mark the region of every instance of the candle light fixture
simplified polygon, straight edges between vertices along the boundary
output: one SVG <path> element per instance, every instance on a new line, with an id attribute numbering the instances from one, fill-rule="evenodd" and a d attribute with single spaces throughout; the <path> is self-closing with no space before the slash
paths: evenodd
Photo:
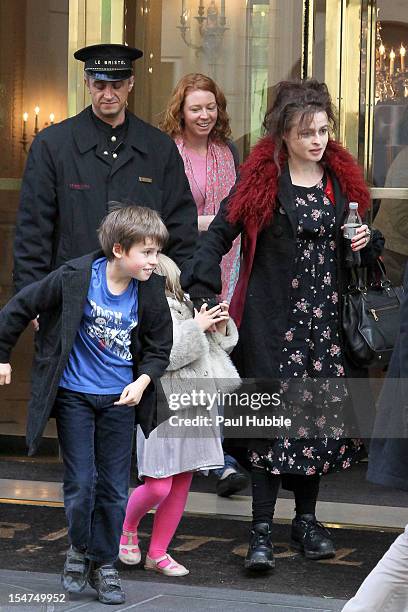
<path id="1" fill-rule="evenodd" d="M 380 66 L 380 70 L 384 69 L 383 68 L 385 56 L 385 48 L 383 44 L 381 42 L 381 45 L 379 47 L 379 54 Z"/>
<path id="2" fill-rule="evenodd" d="M 389 72 L 391 77 L 394 73 L 395 57 L 395 53 L 393 49 L 392 49 L 389 55 L 390 59 Z"/>
<path id="3" fill-rule="evenodd" d="M 379 12 L 378 8 L 377 17 L 376 44 L 376 61 L 375 97 L 377 102 L 382 101 L 387 101 L 398 102 L 404 100 L 406 103 L 408 83 L 408 72 L 406 64 L 406 48 L 402 41 L 399 47 L 393 47 L 395 40 L 391 41 L 387 41 L 386 34 L 383 41 L 382 26 L 381 22 L 378 18 Z M 389 36 L 392 36 L 391 31 Z"/>
<path id="4" fill-rule="evenodd" d="M 28 138 L 27 137 L 27 129 L 28 113 L 24 111 L 23 116 L 23 122 L 22 137 L 20 141 L 21 144 L 24 152 L 26 153 L 27 151 Z"/>
<path id="5" fill-rule="evenodd" d="M 404 72 L 405 70 L 405 59 L 406 51 L 405 47 L 404 47 L 401 42 L 400 53 L 400 68 L 401 72 Z"/>
<path id="6" fill-rule="evenodd" d="M 22 116 L 22 135 L 20 140 L 24 153 L 27 153 L 29 143 L 32 138 L 27 136 L 29 129 L 28 123 L 29 115 L 27 112 L 24 112 Z M 32 137 L 36 136 L 42 127 L 46 127 L 55 123 L 55 115 L 52 111 L 49 115 L 48 121 L 44 123 L 41 128 L 39 122 L 40 107 L 37 105 L 34 109 L 34 127 Z"/>
<path id="7" fill-rule="evenodd" d="M 194 43 L 192 39 L 192 29 L 190 16 L 190 12 L 187 7 L 187 0 L 181 0 L 180 26 L 178 26 L 183 41 L 188 47 L 196 50 L 197 54 L 201 52 L 208 56 L 213 64 L 218 51 L 221 45 L 225 31 L 229 29 L 226 25 L 226 0 L 221 0 L 217 3 L 216 0 L 209 0 L 206 5 L 204 0 L 199 0 L 197 8 L 197 13 L 194 17 L 198 24 L 198 33 L 201 39 L 201 44 Z"/>
<path id="8" fill-rule="evenodd" d="M 38 117 L 40 110 L 40 109 L 37 105 L 34 109 L 35 115 L 34 136 L 37 135 L 38 131 L 39 131 L 38 122 Z"/>

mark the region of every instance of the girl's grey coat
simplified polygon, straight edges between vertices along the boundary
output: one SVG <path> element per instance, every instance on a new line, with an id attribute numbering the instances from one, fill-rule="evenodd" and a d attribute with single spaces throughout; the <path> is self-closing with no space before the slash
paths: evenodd
<path id="1" fill-rule="evenodd" d="M 238 340 L 238 332 L 232 319 L 228 323 L 226 336 L 219 333 L 204 333 L 193 319 L 192 306 L 188 302 L 181 303 L 168 296 L 168 301 L 173 322 L 173 343 L 169 365 L 161 381 L 170 406 L 174 408 L 173 418 L 161 424 L 146 440 L 138 426 L 137 439 L 137 452 L 139 476 L 162 478 L 183 472 L 201 469 L 210 469 L 223 466 L 224 462 L 219 429 L 215 423 L 216 410 L 208 411 L 205 405 L 185 407 L 176 411 L 177 398 L 183 393 L 190 395 L 192 390 L 213 394 L 219 392 L 231 392 L 239 386 L 239 376 L 228 355 L 232 351 Z M 187 427 L 179 423 L 178 418 L 206 417 L 211 420 L 207 425 Z"/>

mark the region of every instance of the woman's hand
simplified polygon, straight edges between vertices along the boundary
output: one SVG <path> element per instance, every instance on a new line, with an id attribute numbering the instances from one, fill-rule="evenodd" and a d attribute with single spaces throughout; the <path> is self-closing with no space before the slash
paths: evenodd
<path id="1" fill-rule="evenodd" d="M 130 384 L 126 386 L 123 390 L 119 400 L 116 402 L 114 402 L 114 405 L 126 405 L 131 406 L 138 405 L 142 397 L 144 391 L 147 387 L 151 380 L 149 376 L 143 373 L 137 380 Z"/>
<path id="2" fill-rule="evenodd" d="M 370 240 L 371 236 L 371 232 L 367 225 L 363 224 L 358 228 L 356 230 L 356 234 L 351 240 L 351 247 L 354 253 L 366 247 Z"/>
<path id="3" fill-rule="evenodd" d="M 8 363 L 0 363 L 0 385 L 9 384 L 11 383 L 11 374 L 12 370 L 10 364 Z"/>
<path id="4" fill-rule="evenodd" d="M 222 309 L 220 303 L 207 311 L 207 304 L 205 303 L 201 306 L 200 311 L 194 310 L 194 319 L 199 327 L 203 332 L 208 331 L 214 332 L 217 331 L 216 325 L 224 321 L 228 321 L 229 317 L 228 311 L 225 313 Z"/>

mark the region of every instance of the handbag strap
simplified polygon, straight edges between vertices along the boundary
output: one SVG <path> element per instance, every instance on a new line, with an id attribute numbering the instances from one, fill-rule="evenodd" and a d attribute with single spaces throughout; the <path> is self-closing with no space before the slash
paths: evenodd
<path id="1" fill-rule="evenodd" d="M 379 268 L 381 276 L 381 284 L 384 285 L 386 284 L 391 285 L 391 281 L 388 279 L 385 266 L 383 261 L 379 258 L 377 258 L 376 261 L 377 267 Z"/>
<path id="2" fill-rule="evenodd" d="M 350 271 L 350 281 L 349 288 L 356 290 L 362 291 L 366 290 L 367 286 L 367 269 L 361 267 L 353 266 L 349 269 Z"/>
<path id="3" fill-rule="evenodd" d="M 366 293 L 369 286 L 368 279 L 368 271 L 367 267 L 361 267 L 353 266 L 350 270 L 350 281 L 349 288 L 353 291 L 359 291 L 363 293 Z M 402 301 L 402 297 L 392 284 L 387 275 L 384 263 L 379 257 L 374 261 L 380 273 L 380 287 L 386 290 L 388 294 L 393 294 L 401 304 Z"/>
<path id="4" fill-rule="evenodd" d="M 385 290 L 390 297 L 392 293 L 396 297 L 401 305 L 402 300 L 402 296 L 400 292 L 393 285 L 388 277 L 386 272 L 386 268 L 384 263 L 379 257 L 375 260 L 380 273 L 380 285 L 381 289 Z"/>

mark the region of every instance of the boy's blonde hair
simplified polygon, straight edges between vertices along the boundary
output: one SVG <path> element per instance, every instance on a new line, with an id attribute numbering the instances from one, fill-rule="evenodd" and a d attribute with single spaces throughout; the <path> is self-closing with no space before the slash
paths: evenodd
<path id="1" fill-rule="evenodd" d="M 124 205 L 118 202 L 112 201 L 108 203 L 109 212 L 103 220 L 97 232 L 100 244 L 103 251 L 108 260 L 112 260 L 114 256 L 113 251 L 114 244 L 120 244 L 125 253 L 129 252 L 132 246 L 137 243 L 144 243 L 147 239 L 151 239 L 159 248 L 163 248 L 168 239 L 168 232 L 158 213 L 150 208 L 134 205 Z"/>
<path id="2" fill-rule="evenodd" d="M 165 277 L 166 281 L 166 294 L 171 297 L 175 297 L 179 302 L 183 302 L 185 298 L 183 290 L 180 283 L 180 270 L 175 262 L 170 258 L 162 253 L 159 253 L 158 258 L 158 262 L 155 271 L 158 274 Z"/>

